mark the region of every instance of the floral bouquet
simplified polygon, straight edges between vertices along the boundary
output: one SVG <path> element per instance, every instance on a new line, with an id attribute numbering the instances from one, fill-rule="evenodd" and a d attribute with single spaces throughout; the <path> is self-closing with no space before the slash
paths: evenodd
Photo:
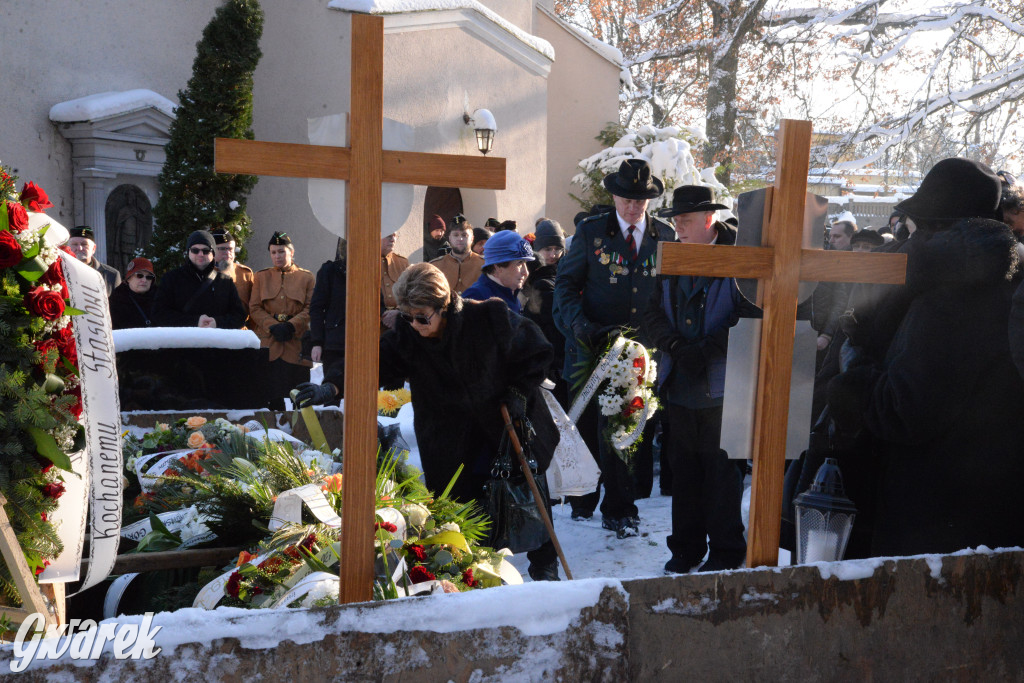
<path id="1" fill-rule="evenodd" d="M 411 401 L 411 394 L 409 390 L 405 388 L 390 391 L 380 390 L 378 393 L 378 415 L 391 417 L 396 416 L 400 408 Z"/>
<path id="2" fill-rule="evenodd" d="M 606 418 L 603 437 L 624 460 L 628 460 L 636 448 L 646 423 L 654 414 L 658 407 L 655 388 L 656 365 L 646 348 L 634 340 L 620 335 L 607 343 L 602 353 L 596 355 L 597 360 L 582 377 L 587 378 L 569 411 L 569 416 L 574 422 L 578 420 L 588 402 L 596 395 L 601 414 Z"/>
<path id="3" fill-rule="evenodd" d="M 42 212 L 52 206 L 45 192 L 32 182 L 25 183 L 20 193 L 15 193 L 16 180 L 0 166 L 0 365 L 0 487 L 7 502 L 5 508 L 30 568 L 37 576 L 63 548 L 53 523 L 48 520 L 65 488 L 60 470 L 71 471 L 69 453 L 83 448 L 84 434 L 78 420 L 82 413 L 77 351 L 70 317 L 82 312 L 69 306 L 69 293 L 57 247 L 43 239 L 50 225 Z M 0 567 L 0 601 L 20 599 L 5 564 Z"/>

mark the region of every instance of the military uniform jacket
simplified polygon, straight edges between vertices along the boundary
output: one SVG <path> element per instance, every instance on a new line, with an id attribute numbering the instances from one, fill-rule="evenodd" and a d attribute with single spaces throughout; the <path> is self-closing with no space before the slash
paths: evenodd
<path id="1" fill-rule="evenodd" d="M 639 342 L 650 345 L 643 323 L 644 312 L 655 286 L 657 246 L 660 241 L 675 241 L 675 232 L 668 223 L 647 213 L 644 237 L 636 259 L 631 259 L 630 250 L 619 226 L 615 211 L 583 220 L 578 226 L 568 252 L 559 263 L 555 286 L 553 310 L 555 322 L 566 337 L 565 377 L 570 377 L 576 372 L 575 364 L 591 360 L 577 340 L 603 327 L 611 325 L 628 326 L 637 331 Z"/>
<path id="2" fill-rule="evenodd" d="M 449 253 L 430 261 L 430 263 L 440 269 L 448 281 L 451 290 L 461 294 L 478 280 L 481 274 L 484 263 L 484 259 L 479 255 L 470 251 L 465 259 L 461 262 Z"/>
<path id="3" fill-rule="evenodd" d="M 269 357 L 271 361 L 281 358 L 292 364 L 311 366 L 310 362 L 300 359 L 301 338 L 309 326 L 311 297 L 315 284 L 315 276 L 309 271 L 293 265 L 284 270 L 275 267 L 264 269 L 256 273 L 249 302 L 249 313 L 254 331 L 261 340 L 261 346 L 269 349 Z M 295 328 L 295 333 L 291 339 L 285 342 L 278 342 L 270 333 L 270 327 L 280 322 L 290 322 Z"/>
<path id="4" fill-rule="evenodd" d="M 236 286 L 240 299 L 248 306 L 255 277 L 254 271 L 246 265 L 238 263 L 232 263 L 230 268 L 222 272 L 232 278 Z"/>
<path id="5" fill-rule="evenodd" d="M 409 262 L 407 258 L 391 252 L 388 256 L 382 258 L 381 271 L 381 294 L 384 302 L 385 308 L 389 310 L 397 307 L 397 302 L 392 292 L 393 285 L 398 278 L 409 266 Z"/>

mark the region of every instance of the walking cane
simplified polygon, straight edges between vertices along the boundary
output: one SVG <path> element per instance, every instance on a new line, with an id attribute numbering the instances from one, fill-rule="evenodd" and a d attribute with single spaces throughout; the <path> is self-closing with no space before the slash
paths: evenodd
<path id="1" fill-rule="evenodd" d="M 514 428 L 506 405 L 501 403 L 500 408 L 505 424 L 505 428 L 509 435 L 511 442 L 518 457 L 523 472 L 531 489 L 534 499 L 566 575 L 567 579 L 573 580 L 573 576 L 563 553 L 552 523 L 550 516 L 548 515 L 546 502 L 542 497 L 531 470 L 524 456 L 520 442 Z"/>

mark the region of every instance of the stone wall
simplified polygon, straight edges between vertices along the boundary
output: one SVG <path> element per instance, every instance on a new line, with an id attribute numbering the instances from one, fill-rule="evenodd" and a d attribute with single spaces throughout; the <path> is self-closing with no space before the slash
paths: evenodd
<path id="1" fill-rule="evenodd" d="M 1016 550 L 704 574 L 623 581 L 589 580 L 558 584 L 529 584 L 453 596 L 431 596 L 400 602 L 288 612 L 221 610 L 213 613 L 190 610 L 158 617 L 168 631 L 157 642 L 165 651 L 149 662 L 116 661 L 107 653 L 93 667 L 61 662 L 30 668 L 18 681 L 254 680 L 437 681 L 501 681 L 862 680 L 1024 680 L 1022 585 L 1024 552 Z M 191 642 L 212 630 L 220 636 L 208 642 Z M 12 652 L 0 651 L 0 670 L 5 669 Z"/>

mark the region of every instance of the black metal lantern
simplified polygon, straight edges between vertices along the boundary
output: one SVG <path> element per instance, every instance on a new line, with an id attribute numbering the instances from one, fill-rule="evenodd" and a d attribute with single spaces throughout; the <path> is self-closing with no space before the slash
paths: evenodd
<path id="1" fill-rule="evenodd" d="M 816 474 L 813 482 L 808 490 L 796 497 L 794 504 L 796 512 L 797 564 L 841 560 L 849 539 L 857 509 L 845 494 L 842 476 L 836 459 L 827 457 Z"/>

